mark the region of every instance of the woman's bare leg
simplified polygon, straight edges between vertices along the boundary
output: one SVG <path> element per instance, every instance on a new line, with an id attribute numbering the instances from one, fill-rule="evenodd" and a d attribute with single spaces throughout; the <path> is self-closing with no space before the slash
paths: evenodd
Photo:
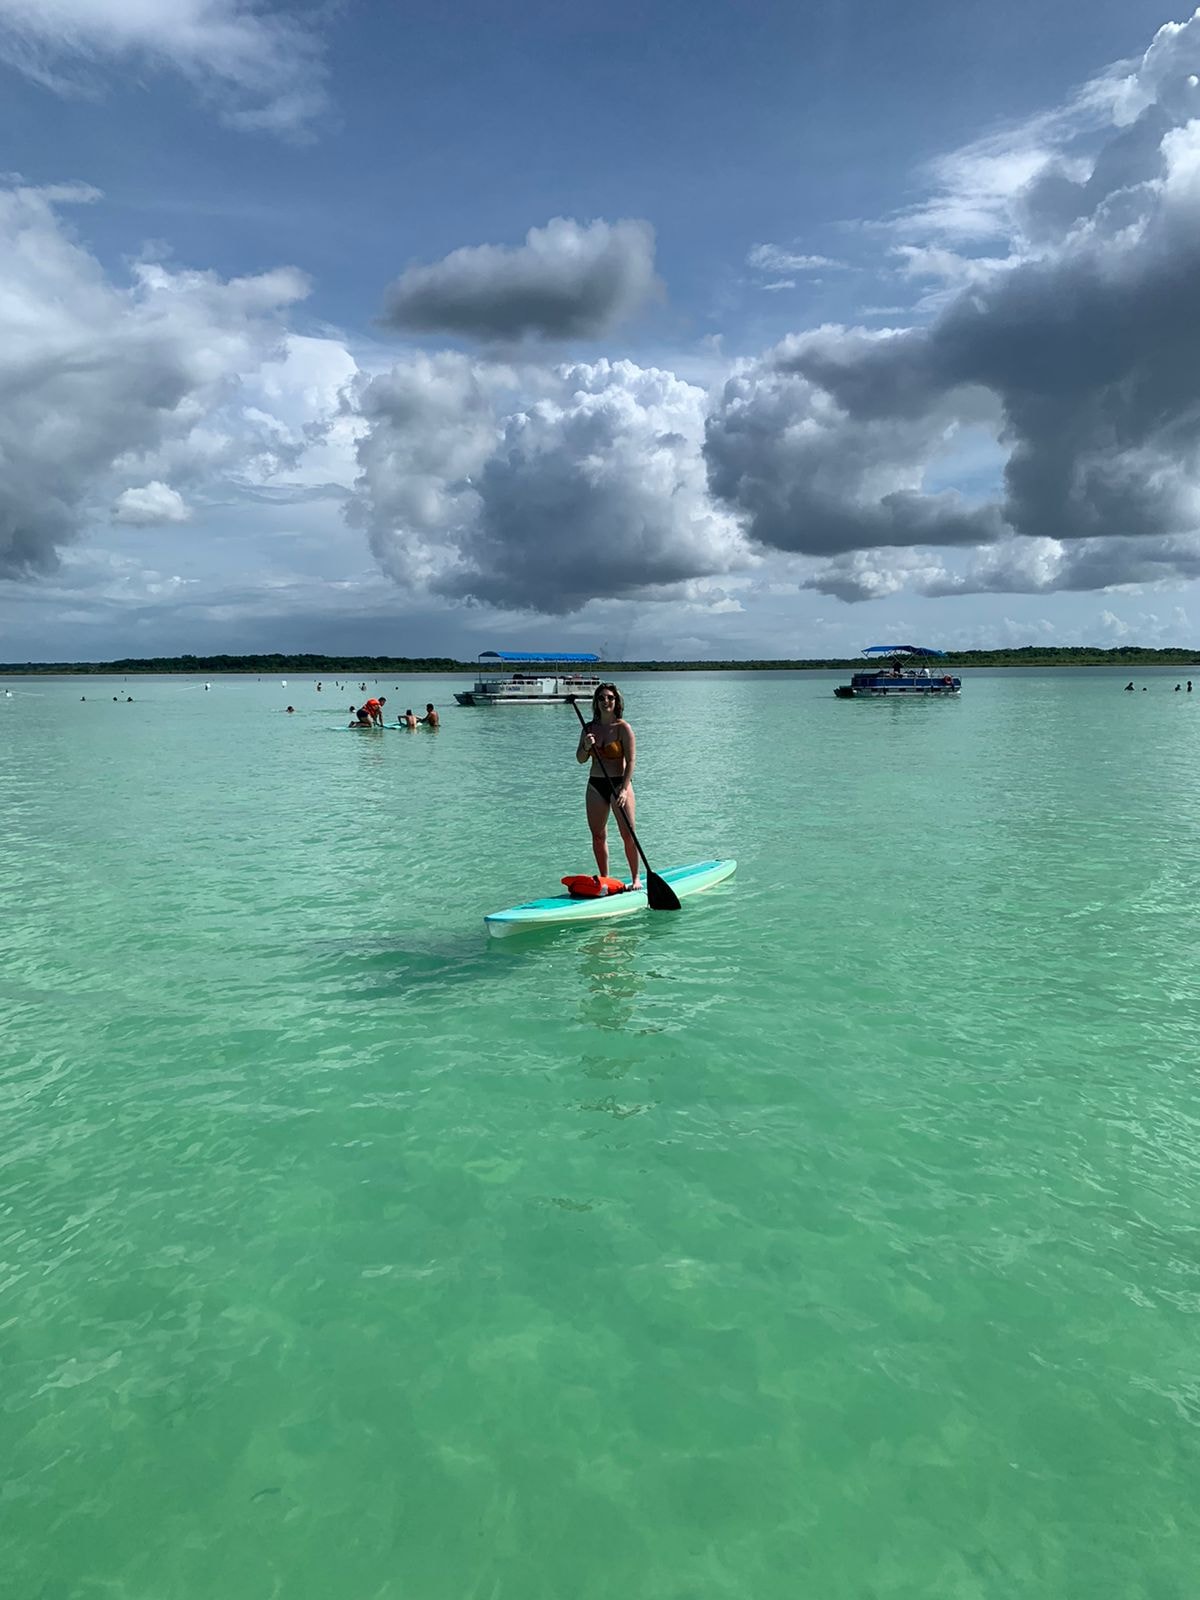
<path id="1" fill-rule="evenodd" d="M 627 823 L 636 826 L 635 797 L 631 787 L 627 793 L 625 808 L 614 806 L 624 847 L 632 884 L 639 887 L 640 873 L 640 860 L 636 846 L 629 832 Z"/>
<path id="2" fill-rule="evenodd" d="M 586 805 L 588 825 L 590 830 L 593 852 L 599 875 L 603 877 L 608 875 L 609 867 L 609 853 L 607 837 L 607 828 L 610 805 L 589 784 L 586 793 Z"/>

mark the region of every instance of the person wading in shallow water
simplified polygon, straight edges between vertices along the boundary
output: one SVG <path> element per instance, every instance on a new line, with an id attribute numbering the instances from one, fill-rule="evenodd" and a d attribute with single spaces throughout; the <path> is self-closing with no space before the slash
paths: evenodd
<path id="1" fill-rule="evenodd" d="M 592 764 L 586 791 L 586 812 L 598 874 L 602 878 L 609 875 L 608 822 L 611 809 L 615 809 L 634 890 L 641 887 L 638 850 L 629 832 L 629 824 L 636 826 L 635 799 L 632 781 L 636 757 L 636 743 L 633 730 L 624 717 L 623 700 L 615 684 L 601 683 L 593 694 L 593 719 L 582 728 L 576 752 L 576 761 L 582 764 L 590 760 Z"/>

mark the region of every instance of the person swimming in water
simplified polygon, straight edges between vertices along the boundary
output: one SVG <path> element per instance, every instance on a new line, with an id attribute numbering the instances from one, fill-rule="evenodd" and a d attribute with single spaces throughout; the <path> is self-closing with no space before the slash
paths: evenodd
<path id="1" fill-rule="evenodd" d="M 440 718 L 438 713 L 432 703 L 427 703 L 425 715 L 417 719 L 418 723 L 423 724 L 435 729 L 440 726 Z"/>
<path id="2" fill-rule="evenodd" d="M 638 851 L 628 828 L 636 824 L 634 792 L 632 782 L 636 758 L 636 743 L 633 729 L 624 718 L 623 698 L 614 683 L 601 683 L 593 694 L 593 718 L 581 730 L 576 752 L 577 763 L 592 762 L 586 790 L 586 811 L 598 876 L 609 876 L 608 822 L 610 813 L 614 808 L 631 876 L 631 889 L 641 889 Z"/>

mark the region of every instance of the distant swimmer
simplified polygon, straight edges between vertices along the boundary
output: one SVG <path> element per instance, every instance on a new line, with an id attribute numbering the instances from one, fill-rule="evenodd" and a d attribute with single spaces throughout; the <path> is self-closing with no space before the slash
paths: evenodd
<path id="1" fill-rule="evenodd" d="M 81 703 L 85 703 L 86 701 L 86 696 L 81 696 Z"/>
<path id="2" fill-rule="evenodd" d="M 1174 687 L 1174 692 L 1181 692 L 1181 685 L 1177 683 Z"/>
<path id="3" fill-rule="evenodd" d="M 286 708 L 286 714 L 294 714 L 294 706 L 289 704 Z"/>
<path id="4" fill-rule="evenodd" d="M 435 729 L 440 726 L 440 718 L 432 703 L 427 703 L 425 716 L 416 720 L 421 723 Z"/>
<path id="5" fill-rule="evenodd" d="M 408 708 L 405 713 L 404 720 L 404 725 L 409 729 L 415 729 L 418 725 L 418 721 L 412 709 Z"/>
<path id="6" fill-rule="evenodd" d="M 319 680 L 316 685 L 316 692 L 322 692 L 322 684 Z"/>
<path id="7" fill-rule="evenodd" d="M 133 703 L 133 699 L 132 696 L 126 696 L 126 703 Z"/>
<path id="8" fill-rule="evenodd" d="M 1130 692 L 1134 690 L 1134 684 L 1131 680 L 1125 687 L 1125 692 Z"/>

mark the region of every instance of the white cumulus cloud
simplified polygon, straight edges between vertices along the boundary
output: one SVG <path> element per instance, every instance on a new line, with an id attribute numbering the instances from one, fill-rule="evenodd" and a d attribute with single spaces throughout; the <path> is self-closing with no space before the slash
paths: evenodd
<path id="1" fill-rule="evenodd" d="M 702 453 L 706 393 L 666 372 L 620 361 L 501 371 L 459 355 L 414 358 L 362 387 L 357 402 L 369 428 L 358 448 L 362 469 L 351 517 L 367 528 L 381 565 L 401 582 L 425 582 L 441 594 L 520 609 L 559 613 L 576 610 L 591 599 L 642 595 L 664 598 L 686 580 L 733 570 L 753 559 L 734 515 L 711 500 Z"/>
<path id="2" fill-rule="evenodd" d="M 119 494 L 113 506 L 112 517 L 114 521 L 137 526 L 180 524 L 189 520 L 191 513 L 183 498 L 177 491 L 158 480 L 152 480 L 143 485 L 130 487 Z"/>
<path id="3" fill-rule="evenodd" d="M 241 279 L 140 261 L 125 284 L 112 281 L 62 224 L 56 202 L 87 197 L 79 192 L 8 188 L 0 193 L 0 578 L 53 571 L 61 550 L 101 523 L 178 520 L 179 506 L 221 486 L 256 485 L 291 475 L 318 449 L 334 471 L 335 445 L 321 433 L 322 412 L 334 428 L 338 402 L 331 392 L 339 362 L 303 360 L 286 332 L 286 313 L 308 290 L 304 276 L 289 267 Z M 347 489 L 354 439 L 341 438 L 342 478 Z"/>

